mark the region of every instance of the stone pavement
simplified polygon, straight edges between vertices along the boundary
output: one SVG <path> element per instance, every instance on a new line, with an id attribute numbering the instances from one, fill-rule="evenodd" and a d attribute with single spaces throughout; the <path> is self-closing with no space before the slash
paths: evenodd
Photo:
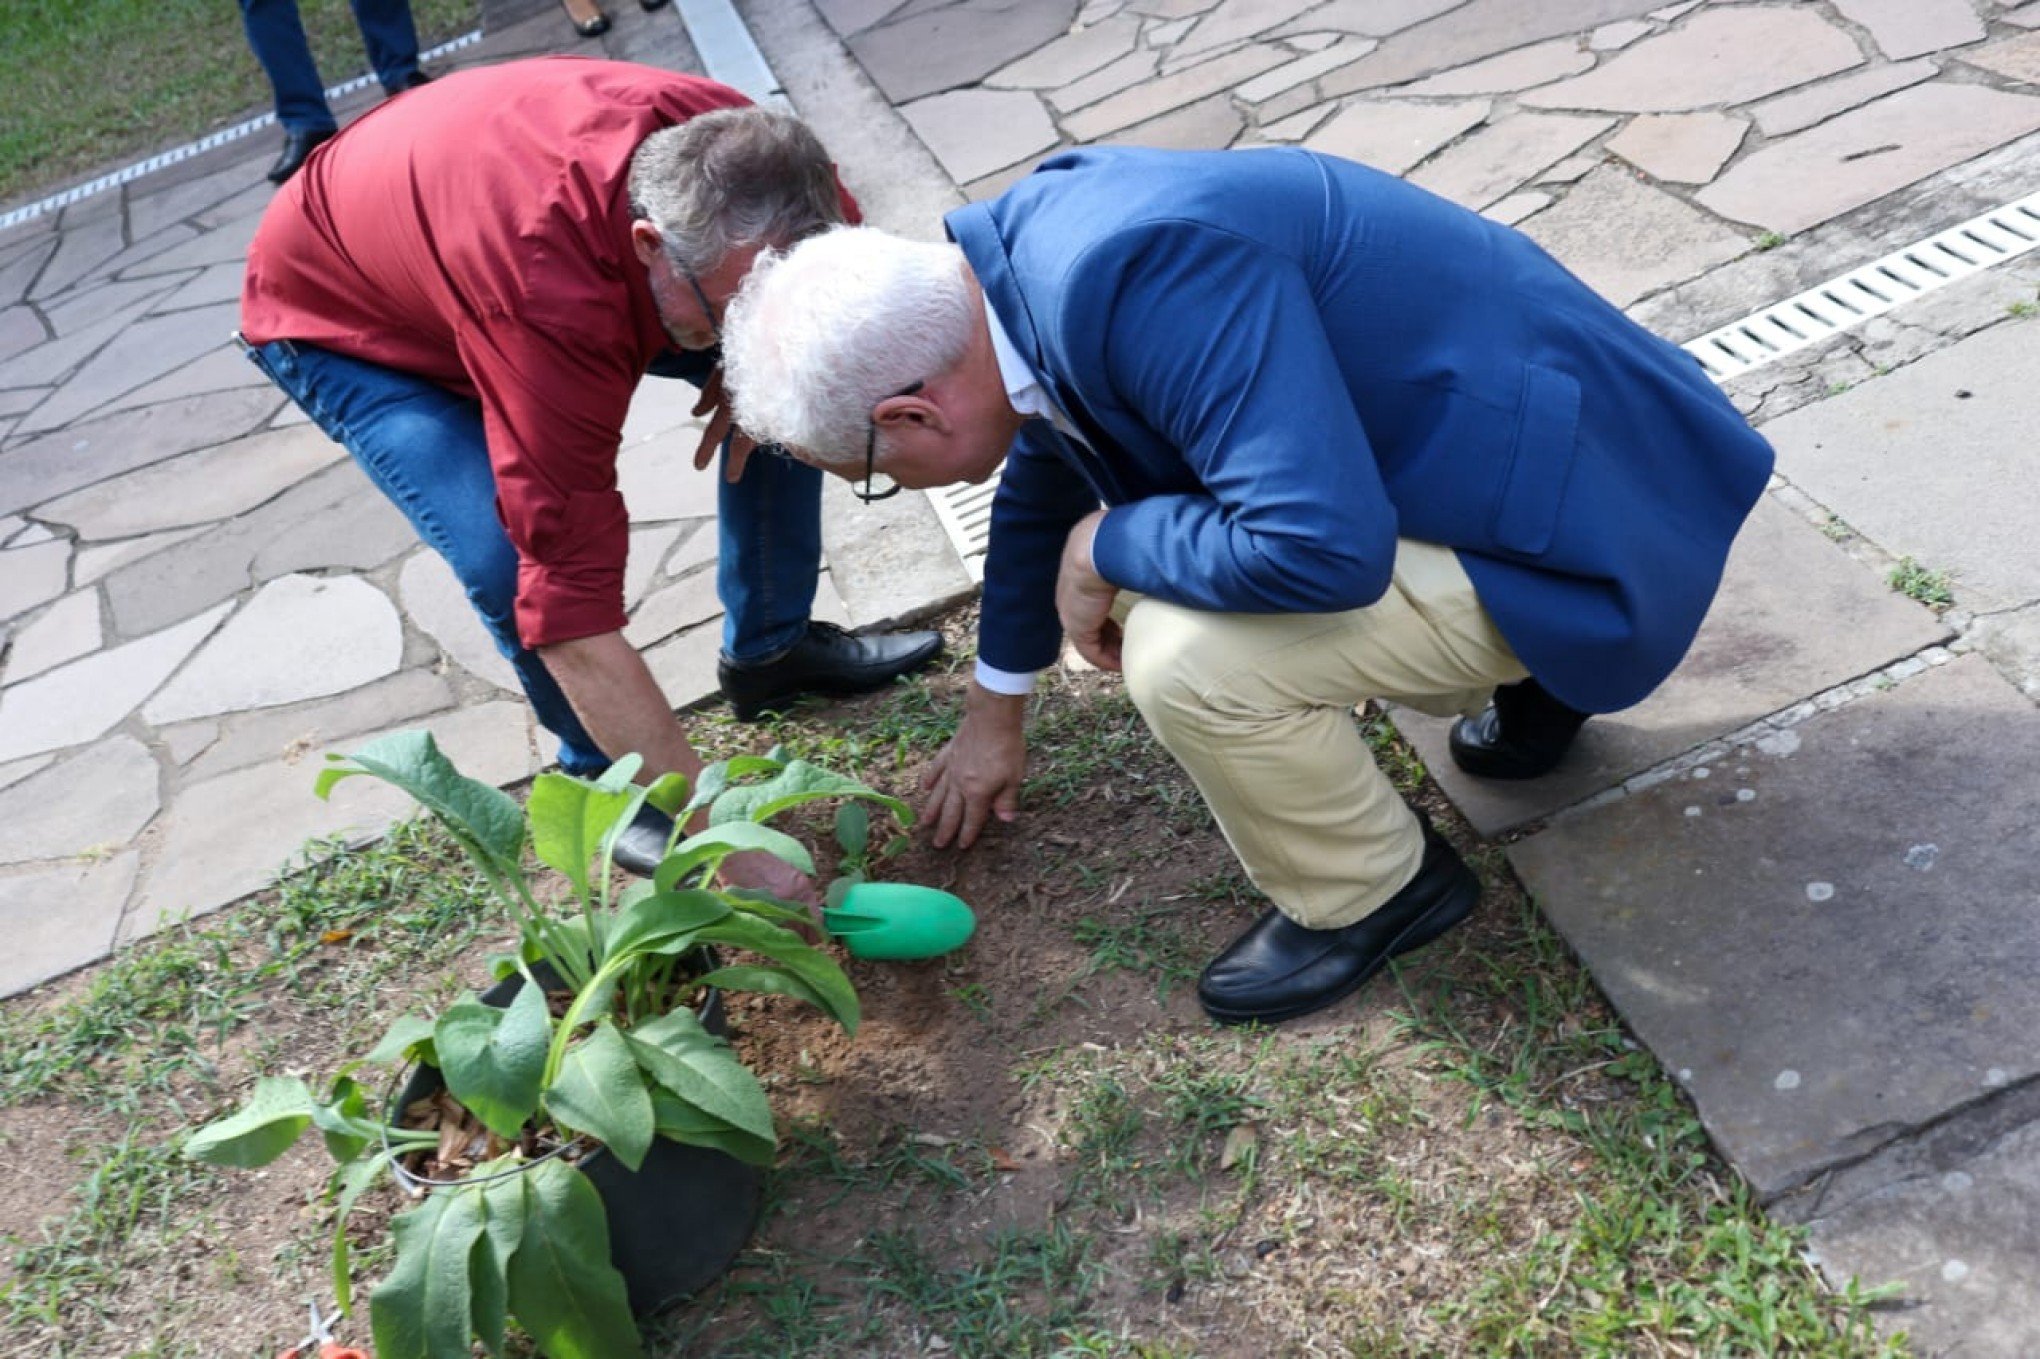
<path id="1" fill-rule="evenodd" d="M 1779 476 L 1737 548 L 1718 607 L 1681 672 L 1645 705 L 1592 723 L 1565 771 L 1524 789 L 1477 788 L 1450 769 L 1435 722 L 1404 726 L 1481 831 L 1508 835 L 1516 868 L 1631 1024 L 1687 1088 L 1718 1145 L 1776 1212 L 1807 1222 L 1830 1275 L 1904 1284 L 1903 1325 L 1928 1353 L 2040 1353 L 2040 1103 L 2026 978 L 2040 959 L 2040 890 L 2023 862 L 2040 737 L 2039 481 L 2032 444 L 2040 259 L 2025 255 L 1731 381 L 1729 392 L 1779 446 Z M 925 236 L 954 203 L 998 192 L 1054 148 L 1088 141 L 1216 148 L 1295 143 L 1371 162 L 1523 229 L 1660 334 L 1684 341 L 2040 187 L 2040 0 L 736 0 L 791 102 L 816 123 L 875 222 Z M 0 236 L 0 913 L 25 943 L 0 968 L 0 986 L 21 988 L 258 886 L 306 835 L 376 826 L 396 809 L 350 783 L 328 808 L 307 796 L 315 753 L 396 724 L 427 721 L 463 762 L 507 782 L 546 758 L 507 679 L 443 573 L 347 464 L 222 344 L 271 146 L 239 144 Z M 632 631 L 677 703 L 706 692 L 715 633 L 706 483 L 686 472 L 685 389 L 650 383 L 627 431 L 622 475 L 633 514 Z M 924 501 L 907 496 L 873 511 L 833 499 L 827 509 L 831 611 L 860 623 L 912 615 L 968 588 Z M 550 0 L 490 5 L 481 61 L 573 43 Z M 610 54 L 690 67 L 684 24 L 616 3 Z M 1906 556 L 1952 575 L 1954 606 L 1937 614 L 1889 590 L 1885 574 Z"/>

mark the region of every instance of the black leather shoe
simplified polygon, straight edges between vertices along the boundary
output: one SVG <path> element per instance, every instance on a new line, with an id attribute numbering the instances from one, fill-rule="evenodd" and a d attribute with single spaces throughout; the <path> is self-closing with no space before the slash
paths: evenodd
<path id="1" fill-rule="evenodd" d="M 639 0 L 640 5 L 643 10 L 648 12 L 655 11 L 664 7 L 668 4 L 670 0 Z"/>
<path id="2" fill-rule="evenodd" d="M 1436 939 L 1470 914 L 1482 893 L 1479 880 L 1446 841 L 1424 822 L 1425 854 L 1417 876 L 1372 914 L 1346 927 L 1321 930 L 1304 928 L 1273 907 L 1210 964 L 1199 979 L 1198 996 L 1208 1014 L 1221 1023 L 1277 1022 L 1317 1011 L 1352 994 L 1392 958 Z"/>
<path id="3" fill-rule="evenodd" d="M 1448 743 L 1452 760 L 1463 772 L 1483 778 L 1509 780 L 1533 779 L 1551 771 L 1561 760 L 1589 715 L 1561 703 L 1532 678 L 1495 688 L 1492 704 L 1476 717 L 1459 719 L 1451 730 Z"/>
<path id="4" fill-rule="evenodd" d="M 429 73 L 422 69 L 418 69 L 405 79 L 401 86 L 401 90 L 407 91 L 432 82 L 433 78 Z"/>
<path id="5" fill-rule="evenodd" d="M 674 822 L 670 817 L 648 803 L 642 805 L 632 821 L 617 838 L 612 849 L 611 859 L 615 865 L 636 876 L 648 879 L 652 877 L 674 832 Z"/>
<path id="6" fill-rule="evenodd" d="M 599 13 L 586 21 L 574 20 L 573 25 L 578 35 L 584 38 L 598 37 L 608 32 L 611 26 L 611 21 L 605 13 Z"/>
<path id="7" fill-rule="evenodd" d="M 737 662 L 725 655 L 718 662 L 719 685 L 740 721 L 754 721 L 769 711 L 783 710 L 804 695 L 850 696 L 888 687 L 893 680 L 922 668 L 942 652 L 942 635 L 930 630 L 856 636 L 826 622 L 810 621 L 806 635 L 777 657 L 757 662 Z"/>
<path id="8" fill-rule="evenodd" d="M 299 170 L 314 149 L 337 134 L 337 128 L 287 133 L 282 151 L 278 159 L 267 172 L 267 179 L 273 183 L 282 184 Z"/>

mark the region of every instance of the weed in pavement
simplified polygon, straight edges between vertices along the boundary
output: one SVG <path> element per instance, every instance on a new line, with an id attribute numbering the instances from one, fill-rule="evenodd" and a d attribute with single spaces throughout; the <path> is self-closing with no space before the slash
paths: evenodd
<path id="1" fill-rule="evenodd" d="M 1896 591 L 1939 612 L 1954 604 L 1951 579 L 1947 572 L 1931 570 L 1918 563 L 1910 556 L 1905 556 L 1890 570 L 1887 583 Z"/>

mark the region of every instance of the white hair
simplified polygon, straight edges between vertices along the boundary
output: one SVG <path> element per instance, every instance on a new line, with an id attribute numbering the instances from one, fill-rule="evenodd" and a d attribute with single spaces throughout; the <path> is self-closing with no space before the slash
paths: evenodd
<path id="1" fill-rule="evenodd" d="M 957 246 L 910 241 L 867 227 L 840 227 L 758 259 L 725 313 L 722 349 L 725 379 L 740 427 L 761 443 L 777 443 L 824 467 L 862 466 L 873 406 L 901 389 L 946 373 L 962 359 L 971 337 L 975 307 Z"/>

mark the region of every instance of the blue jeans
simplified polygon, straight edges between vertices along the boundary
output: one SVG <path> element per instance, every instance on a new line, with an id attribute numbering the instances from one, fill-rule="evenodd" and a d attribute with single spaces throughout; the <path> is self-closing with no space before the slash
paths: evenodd
<path id="1" fill-rule="evenodd" d="M 290 134 L 335 130 L 337 122 L 324 97 L 324 85 L 311 55 L 295 0 L 240 0 L 247 41 L 274 89 L 277 119 Z M 387 93 L 399 93 L 419 68 L 417 36 L 407 0 L 351 0 L 372 68 Z"/>
<path id="2" fill-rule="evenodd" d="M 597 774 L 612 761 L 592 739 L 537 653 L 521 645 L 513 618 L 519 557 L 495 511 L 496 488 L 478 403 L 412 375 L 308 345 L 278 340 L 248 351 L 250 358 L 353 458 L 452 570 L 502 654 L 510 660 L 540 722 L 560 739 L 559 765 L 573 774 Z M 756 456 L 735 485 L 718 480 L 719 590 L 725 609 L 724 650 L 739 661 L 767 658 L 789 647 L 805 633 L 820 566 L 820 472 L 783 457 Z M 670 356 L 656 367 L 663 376 L 704 376 L 714 360 L 707 356 Z M 703 475 L 682 461 L 674 475 Z"/>

